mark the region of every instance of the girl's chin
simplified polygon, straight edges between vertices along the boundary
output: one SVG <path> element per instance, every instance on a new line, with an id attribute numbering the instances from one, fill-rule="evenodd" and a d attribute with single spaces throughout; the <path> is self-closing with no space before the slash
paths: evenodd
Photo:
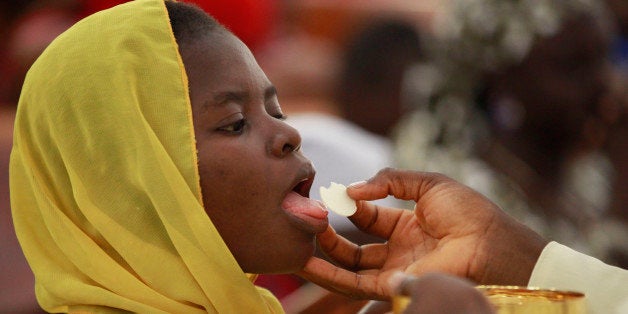
<path id="1" fill-rule="evenodd" d="M 299 250 L 290 250 L 290 252 L 285 252 L 273 259 L 267 258 L 259 258 L 258 260 L 263 261 L 263 264 L 250 265 L 250 267 L 243 267 L 243 269 L 246 273 L 265 274 L 291 274 L 302 270 L 305 266 L 308 260 L 314 255 L 315 249 L 315 243 L 313 238 L 311 244 L 299 246 Z"/>

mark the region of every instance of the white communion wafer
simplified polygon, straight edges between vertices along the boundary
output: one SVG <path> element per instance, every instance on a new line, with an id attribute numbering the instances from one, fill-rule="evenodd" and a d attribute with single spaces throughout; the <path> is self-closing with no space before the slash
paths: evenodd
<path id="1" fill-rule="evenodd" d="M 334 212 L 340 215 L 345 216 L 350 216 L 354 214 L 357 209 L 355 201 L 349 197 L 346 191 L 346 187 L 344 185 L 333 182 L 331 182 L 330 187 L 326 188 L 321 186 L 320 191 L 321 198 L 326 207 L 330 209 Z"/>

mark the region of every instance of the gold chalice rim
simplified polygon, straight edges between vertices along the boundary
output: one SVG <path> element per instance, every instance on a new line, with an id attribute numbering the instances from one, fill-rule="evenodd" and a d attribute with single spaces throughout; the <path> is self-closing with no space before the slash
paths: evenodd
<path id="1" fill-rule="evenodd" d="M 488 296 L 507 296 L 530 297 L 537 297 L 546 299 L 552 301 L 561 302 L 582 300 L 585 296 L 583 293 L 574 291 L 535 287 L 523 286 L 486 285 L 480 285 L 475 287 Z"/>

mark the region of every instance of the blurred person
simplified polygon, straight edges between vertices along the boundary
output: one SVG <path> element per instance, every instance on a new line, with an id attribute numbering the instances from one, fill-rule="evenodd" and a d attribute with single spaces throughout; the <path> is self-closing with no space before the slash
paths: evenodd
<path id="1" fill-rule="evenodd" d="M 604 148 L 612 125 L 616 124 L 621 101 L 608 56 L 612 30 L 605 7 L 598 1 L 565 1 L 559 0 L 519 1 L 483 0 L 474 2 L 453 1 L 450 12 L 436 20 L 430 48 L 432 63 L 416 67 L 416 99 L 420 106 L 403 124 L 397 136 L 397 149 L 401 167 L 443 172 L 473 187 L 497 202 L 501 207 L 545 236 L 624 267 L 628 265 L 612 256 L 614 251 L 628 252 L 628 228 L 625 221 L 611 217 L 609 209 L 613 193 L 625 193 L 622 186 L 612 187 L 616 169 Z"/>
<path id="2" fill-rule="evenodd" d="M 345 48 L 341 64 L 341 69 L 334 97 L 339 106 L 341 116 L 368 131 L 377 135 L 388 138 L 398 121 L 408 110 L 407 99 L 404 98 L 406 91 L 404 91 L 406 74 L 411 67 L 422 59 L 422 52 L 419 33 L 415 26 L 405 21 L 397 19 L 387 19 L 383 17 L 378 20 L 372 21 L 351 37 Z"/>

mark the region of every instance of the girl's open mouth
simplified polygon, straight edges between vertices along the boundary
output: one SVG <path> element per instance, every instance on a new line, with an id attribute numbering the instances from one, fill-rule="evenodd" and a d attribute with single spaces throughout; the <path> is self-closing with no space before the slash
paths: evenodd
<path id="1" fill-rule="evenodd" d="M 328 223 L 327 214 L 328 216 L 328 211 L 321 202 L 309 198 L 309 191 L 313 180 L 309 178 L 298 183 L 293 190 L 288 193 L 281 204 L 282 208 L 290 215 L 303 225 L 305 225 L 306 229 L 315 233 L 323 232 L 327 227 Z"/>

